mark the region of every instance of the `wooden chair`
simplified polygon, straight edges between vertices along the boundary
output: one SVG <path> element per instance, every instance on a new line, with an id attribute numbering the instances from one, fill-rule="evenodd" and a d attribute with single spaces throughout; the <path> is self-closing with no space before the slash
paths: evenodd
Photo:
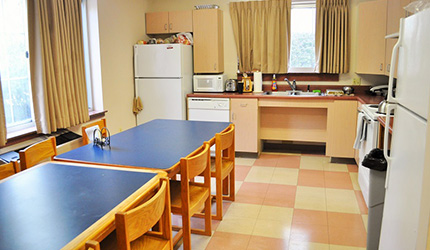
<path id="1" fill-rule="evenodd" d="M 11 162 L 6 164 L 0 165 L 0 180 L 1 180 L 10 176 L 14 175 L 14 174 L 19 172 L 19 167 L 17 162 L 15 161 L 11 161 Z"/>
<path id="2" fill-rule="evenodd" d="M 100 130 L 104 127 L 106 127 L 106 119 L 104 118 L 102 119 L 97 121 L 86 125 L 84 126 L 82 126 L 82 134 L 83 144 L 86 145 L 90 142 L 90 140 L 87 135 L 85 131 L 87 128 L 98 125 Z"/>
<path id="3" fill-rule="evenodd" d="M 222 220 L 222 204 L 222 199 L 233 201 L 235 200 L 235 125 L 231 124 L 227 129 L 222 132 L 215 135 L 215 161 L 211 161 L 211 177 L 214 177 L 216 180 L 216 193 L 215 197 L 216 203 L 216 214 L 212 217 L 218 220 Z M 229 194 L 228 196 L 224 196 L 224 194 Z"/>
<path id="4" fill-rule="evenodd" d="M 57 154 L 56 140 L 55 137 L 49 137 L 48 139 L 38 143 L 32 145 L 23 150 L 19 151 L 21 171 L 31 167 L 35 165 L 43 160 L 50 157 L 52 161 Z"/>
<path id="5" fill-rule="evenodd" d="M 193 233 L 211 236 L 211 206 L 210 183 L 210 156 L 209 145 L 206 141 L 202 147 L 191 155 L 185 158 L 181 158 L 180 165 L 181 181 L 173 180 L 170 181 L 171 199 L 171 205 L 172 213 L 182 215 L 183 246 L 185 250 L 191 249 L 191 232 Z M 191 216 L 200 212 L 204 205 L 204 211 L 205 229 L 191 229 L 190 220 Z M 190 182 L 194 177 L 203 173 L 204 178 L 204 182 L 200 183 Z"/>
<path id="6" fill-rule="evenodd" d="M 139 206 L 126 212 L 118 212 L 115 217 L 116 230 L 118 246 L 120 250 L 140 249 L 158 249 L 162 250 L 167 249 L 173 249 L 172 240 L 171 212 L 170 207 L 170 203 L 169 180 L 166 178 L 161 178 L 161 184 L 159 189 L 155 195 L 146 202 Z M 159 231 L 148 231 L 157 224 L 158 221 Z"/>

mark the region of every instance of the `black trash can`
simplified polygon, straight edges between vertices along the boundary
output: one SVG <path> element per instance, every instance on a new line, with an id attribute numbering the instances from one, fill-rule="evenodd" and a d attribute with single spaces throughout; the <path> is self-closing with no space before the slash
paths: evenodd
<path id="1" fill-rule="evenodd" d="M 385 182 L 386 176 L 387 164 L 386 160 L 383 155 L 383 151 L 380 149 L 373 149 L 367 154 L 363 160 L 362 165 L 370 169 L 369 190 L 368 212 L 367 243 L 367 250 L 378 250 L 382 220 L 383 211 L 385 195 Z"/>

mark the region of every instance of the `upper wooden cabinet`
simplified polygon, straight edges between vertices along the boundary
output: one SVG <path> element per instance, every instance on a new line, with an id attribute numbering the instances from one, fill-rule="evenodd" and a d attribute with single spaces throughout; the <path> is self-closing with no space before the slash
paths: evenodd
<path id="1" fill-rule="evenodd" d="M 202 9 L 198 10 L 193 10 L 193 23 L 194 55 L 194 73 L 222 73 L 224 70 L 224 58 L 223 35 L 223 14 L 221 10 L 217 9 Z"/>
<path id="2" fill-rule="evenodd" d="M 193 24 L 192 10 L 187 11 L 183 11 L 161 12 L 156 12 L 146 13 L 146 34 L 162 34 L 171 33 L 188 32 L 192 32 Z"/>
<path id="3" fill-rule="evenodd" d="M 398 32 L 400 19 L 406 15 L 403 7 L 410 3 L 410 0 L 378 0 L 374 1 L 361 2 L 359 6 L 358 31 L 357 66 L 356 73 L 363 74 L 389 75 L 389 70 L 392 50 L 396 42 L 396 39 L 385 39 L 385 36 L 391 34 Z"/>
<path id="4" fill-rule="evenodd" d="M 379 0 L 375 1 L 363 2 L 359 5 L 358 34 L 357 63 L 356 73 L 363 74 L 369 74 L 384 75 L 385 56 L 385 42 L 387 15 L 387 0 Z"/>
<path id="5" fill-rule="evenodd" d="M 389 0 L 387 3 L 387 18 L 386 31 L 386 35 L 388 35 L 399 32 L 400 19 L 406 17 L 406 12 L 403 7 L 407 5 L 412 1 L 408 0 Z M 391 61 L 392 51 L 397 40 L 398 39 L 386 39 L 385 65 L 386 63 L 385 71 L 385 75 L 389 76 Z M 397 72 L 395 72 L 393 77 L 397 77 Z"/>

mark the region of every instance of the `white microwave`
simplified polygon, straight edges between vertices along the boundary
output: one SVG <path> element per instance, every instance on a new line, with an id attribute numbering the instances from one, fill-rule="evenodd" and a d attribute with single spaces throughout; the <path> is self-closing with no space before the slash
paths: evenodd
<path id="1" fill-rule="evenodd" d="M 196 92 L 224 92 L 225 90 L 225 83 L 227 80 L 227 75 L 223 74 L 219 74 L 221 75 L 194 75 L 193 78 L 193 91 Z"/>

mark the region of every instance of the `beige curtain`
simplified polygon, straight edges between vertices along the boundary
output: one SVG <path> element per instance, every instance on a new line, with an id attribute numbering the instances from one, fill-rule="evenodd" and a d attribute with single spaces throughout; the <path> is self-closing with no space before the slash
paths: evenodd
<path id="1" fill-rule="evenodd" d="M 239 63 L 239 70 L 242 72 L 249 72 L 253 70 L 259 70 L 265 73 L 287 73 L 289 57 L 290 35 L 290 26 L 291 0 L 271 1 L 232 2 L 230 2 L 230 10 Z"/>
<path id="2" fill-rule="evenodd" d="M 0 147 L 3 146 L 5 146 L 6 142 L 7 135 L 6 124 L 5 116 L 3 99 L 2 95 L 1 78 L 0 79 Z"/>
<path id="3" fill-rule="evenodd" d="M 316 58 L 317 72 L 322 73 L 340 74 L 349 72 L 349 62 L 350 58 L 349 51 L 349 11 L 348 0 L 316 0 L 317 5 L 316 9 L 317 13 L 316 30 Z"/>
<path id="4" fill-rule="evenodd" d="M 83 45 L 81 0 L 35 0 L 29 6 L 29 10 L 34 10 L 29 14 L 30 33 L 29 31 L 30 40 L 33 40 L 33 44 L 30 48 L 31 56 L 30 61 L 32 65 L 31 70 L 36 124 L 38 132 L 48 134 L 60 128 L 65 128 L 89 121 L 85 75 Z"/>

